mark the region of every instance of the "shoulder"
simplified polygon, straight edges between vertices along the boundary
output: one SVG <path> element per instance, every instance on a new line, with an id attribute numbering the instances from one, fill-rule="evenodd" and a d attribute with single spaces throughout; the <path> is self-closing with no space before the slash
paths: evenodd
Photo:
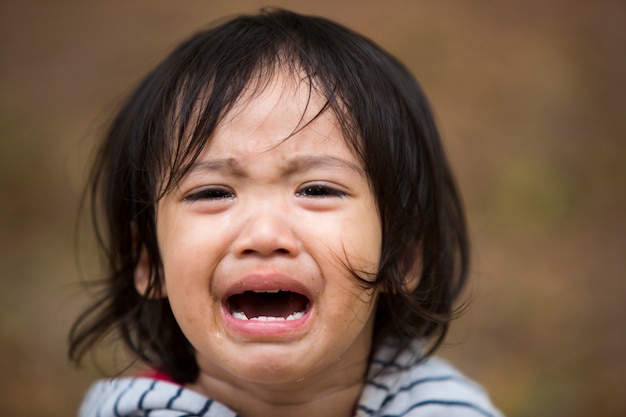
<path id="1" fill-rule="evenodd" d="M 79 417 L 91 417 L 95 416 L 112 417 L 136 416 L 138 411 L 160 411 L 159 416 L 179 416 L 183 412 L 187 415 L 213 417 L 234 417 L 235 413 L 218 403 L 200 394 L 185 388 L 177 384 L 158 379 L 143 377 L 135 378 L 121 378 L 106 380 L 101 380 L 94 383 L 87 393 L 78 414 Z"/>
<path id="2" fill-rule="evenodd" d="M 502 417 L 501 413 L 496 409 L 482 387 L 468 378 L 447 362 L 438 358 L 432 358 L 412 366 L 405 366 L 407 355 L 403 354 L 394 363 L 384 362 L 385 355 L 376 355 L 372 361 L 369 378 L 366 382 L 358 408 L 357 416 L 398 417 L 402 416 L 445 417 Z M 382 371 L 385 365 L 387 370 Z"/>

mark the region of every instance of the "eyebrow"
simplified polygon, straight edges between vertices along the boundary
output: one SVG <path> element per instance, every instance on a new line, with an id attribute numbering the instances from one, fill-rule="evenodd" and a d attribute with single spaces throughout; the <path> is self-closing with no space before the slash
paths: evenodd
<path id="1" fill-rule="evenodd" d="M 348 160 L 330 155 L 307 155 L 287 159 L 284 171 L 288 174 L 310 170 L 316 168 L 332 167 L 347 168 L 355 172 L 359 175 L 365 177 L 365 172 L 363 168 L 356 164 Z M 224 158 L 222 159 L 213 159 L 200 161 L 196 161 L 189 170 L 187 175 L 192 175 L 198 172 L 209 171 L 228 172 L 236 176 L 246 176 L 245 170 L 237 160 L 233 158 Z"/>
<path id="2" fill-rule="evenodd" d="M 191 167 L 187 173 L 187 175 L 191 175 L 197 172 L 208 171 L 216 171 L 220 172 L 229 171 L 239 176 L 244 175 L 244 172 L 239 163 L 235 159 L 231 158 L 225 158 L 223 159 L 215 159 L 199 161 L 194 162 Z"/>
<path id="3" fill-rule="evenodd" d="M 365 176 L 364 170 L 358 165 L 345 159 L 329 155 L 317 155 L 313 156 L 304 156 L 288 159 L 287 164 L 287 172 L 292 173 L 290 172 L 304 171 L 320 167 L 331 167 L 348 168 L 354 171 L 361 176 Z"/>

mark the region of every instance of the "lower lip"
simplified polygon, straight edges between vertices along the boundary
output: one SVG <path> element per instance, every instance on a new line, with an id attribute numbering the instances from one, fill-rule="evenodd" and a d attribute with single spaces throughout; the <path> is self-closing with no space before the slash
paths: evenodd
<path id="1" fill-rule="evenodd" d="M 253 320 L 243 320 L 233 317 L 227 306 L 223 306 L 222 313 L 225 323 L 227 329 L 242 337 L 253 339 L 259 339 L 274 340 L 279 339 L 286 341 L 298 338 L 301 334 L 305 332 L 312 314 L 312 308 L 309 306 L 304 316 L 298 319 L 292 320 L 265 321 Z"/>

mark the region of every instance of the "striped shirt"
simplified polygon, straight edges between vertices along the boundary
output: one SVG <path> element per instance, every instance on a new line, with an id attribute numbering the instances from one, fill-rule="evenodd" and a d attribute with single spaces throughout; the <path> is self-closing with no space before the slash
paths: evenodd
<path id="1" fill-rule="evenodd" d="M 355 412 L 356 417 L 502 417 L 501 413 L 492 405 L 487 395 L 480 387 L 443 360 L 434 357 L 411 367 L 417 349 L 408 349 L 393 361 L 393 347 L 384 344 L 374 355 L 364 387 Z M 79 417 L 233 417 L 240 417 L 225 406 L 198 393 L 173 383 L 149 378 L 140 377 L 136 378 L 121 378 L 97 381 L 87 394 L 79 412 Z"/>

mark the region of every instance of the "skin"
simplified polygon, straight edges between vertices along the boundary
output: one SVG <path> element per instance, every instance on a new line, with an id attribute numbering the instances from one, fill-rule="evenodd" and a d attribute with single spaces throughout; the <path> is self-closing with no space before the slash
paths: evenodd
<path id="1" fill-rule="evenodd" d="M 361 162 L 349 148 L 332 113 L 328 110 L 306 125 L 317 114 L 324 102 L 314 94 L 309 98 L 309 84 L 293 75 L 279 70 L 260 93 L 242 97 L 216 130 L 194 166 L 178 187 L 163 198 L 157 205 L 157 235 L 163 263 L 164 293 L 184 334 L 196 350 L 201 376 L 188 387 L 225 404 L 245 417 L 275 416 L 351 416 L 361 391 L 370 351 L 377 289 L 362 289 L 345 266 L 372 278 L 378 268 L 381 242 L 381 226 L 374 199 Z M 230 294 L 260 287 L 264 290 L 296 290 L 307 295 L 310 302 L 305 318 L 290 322 L 243 322 L 232 317 L 225 302 Z M 136 270 L 136 283 L 140 292 L 145 292 L 148 278 L 147 263 L 144 259 Z"/>

